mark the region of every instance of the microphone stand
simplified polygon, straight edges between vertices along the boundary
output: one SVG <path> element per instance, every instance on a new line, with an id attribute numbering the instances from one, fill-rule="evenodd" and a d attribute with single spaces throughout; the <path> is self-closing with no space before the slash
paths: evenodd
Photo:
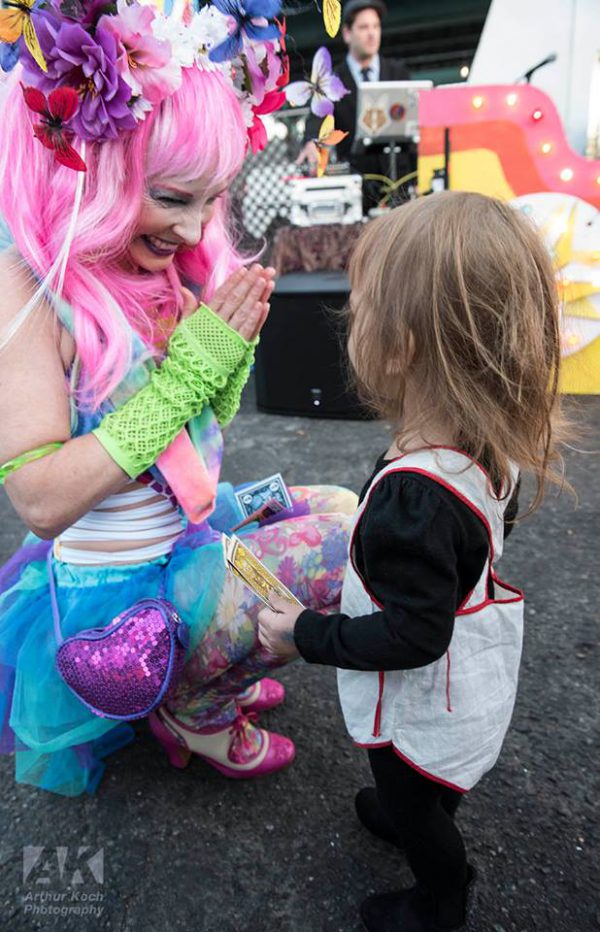
<path id="1" fill-rule="evenodd" d="M 556 53 L 552 53 L 523 74 L 519 77 L 515 83 L 517 83 L 523 80 L 530 85 L 531 82 L 531 78 L 536 71 L 545 66 L 556 61 L 558 57 Z"/>

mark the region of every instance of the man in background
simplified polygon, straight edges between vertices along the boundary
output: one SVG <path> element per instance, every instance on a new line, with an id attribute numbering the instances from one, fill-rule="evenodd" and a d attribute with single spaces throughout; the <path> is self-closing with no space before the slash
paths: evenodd
<path id="1" fill-rule="evenodd" d="M 367 81 L 409 80 L 410 74 L 404 61 L 380 57 L 382 22 L 387 11 L 385 3 L 380 0 L 350 0 L 344 5 L 342 23 L 342 36 L 348 48 L 346 58 L 335 70 L 350 93 L 335 104 L 335 127 L 349 134 L 336 148 L 338 161 L 349 161 L 352 171 L 362 175 L 372 173 L 387 175 L 389 168 L 388 158 L 382 151 L 382 145 L 376 145 L 365 151 L 352 152 L 356 128 L 358 84 Z M 298 159 L 299 163 L 307 161 L 311 167 L 316 164 L 318 153 L 315 145 L 311 140 L 317 136 L 321 120 L 311 115 L 307 121 L 304 147 Z M 412 157 L 409 151 L 402 151 L 398 161 L 399 176 L 411 171 Z M 365 207 L 374 205 L 377 201 L 378 185 L 365 185 L 366 190 Z"/>

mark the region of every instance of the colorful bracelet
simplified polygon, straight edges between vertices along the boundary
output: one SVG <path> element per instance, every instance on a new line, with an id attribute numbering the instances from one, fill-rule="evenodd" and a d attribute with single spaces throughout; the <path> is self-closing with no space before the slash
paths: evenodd
<path id="1" fill-rule="evenodd" d="M 64 445 L 62 442 L 53 442 L 41 446 L 32 450 L 25 452 L 1 465 L 0 466 L 0 486 L 4 483 L 5 478 L 10 474 L 28 463 L 43 457 L 55 451 Z"/>

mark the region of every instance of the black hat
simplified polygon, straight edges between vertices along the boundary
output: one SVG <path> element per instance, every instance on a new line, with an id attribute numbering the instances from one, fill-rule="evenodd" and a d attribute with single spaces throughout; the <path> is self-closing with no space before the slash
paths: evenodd
<path id="1" fill-rule="evenodd" d="M 362 10 L 371 8 L 377 11 L 382 18 L 387 12 L 386 4 L 381 0 L 350 0 L 344 5 L 343 14 L 343 23 L 347 24 L 350 19 L 356 14 Z"/>

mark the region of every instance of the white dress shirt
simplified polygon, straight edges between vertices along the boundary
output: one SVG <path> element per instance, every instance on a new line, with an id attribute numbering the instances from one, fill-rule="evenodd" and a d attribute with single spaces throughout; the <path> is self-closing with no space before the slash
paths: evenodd
<path id="1" fill-rule="evenodd" d="M 347 54 L 346 61 L 349 69 L 356 84 L 358 85 L 364 81 L 361 71 L 361 65 L 351 54 Z M 370 72 L 369 81 L 379 81 L 380 79 L 381 66 L 379 53 L 373 59 L 368 67 Z"/>

